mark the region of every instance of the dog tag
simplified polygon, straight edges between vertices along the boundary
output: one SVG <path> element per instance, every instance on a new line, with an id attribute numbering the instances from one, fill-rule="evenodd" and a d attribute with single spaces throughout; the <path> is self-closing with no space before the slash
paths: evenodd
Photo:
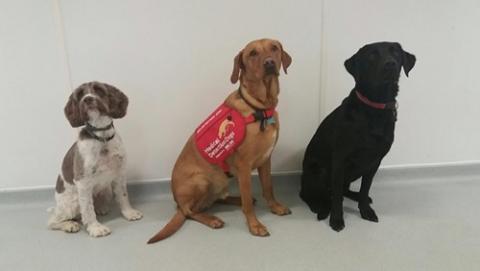
<path id="1" fill-rule="evenodd" d="M 267 125 L 275 124 L 276 122 L 274 117 L 271 117 L 266 120 Z"/>

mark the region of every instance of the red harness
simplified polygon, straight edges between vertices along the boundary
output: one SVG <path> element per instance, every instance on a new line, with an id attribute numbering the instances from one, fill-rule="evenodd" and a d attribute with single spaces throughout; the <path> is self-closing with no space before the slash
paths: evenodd
<path id="1" fill-rule="evenodd" d="M 275 109 L 261 110 L 257 110 L 251 115 L 244 117 L 241 113 L 223 103 L 205 120 L 196 128 L 194 136 L 196 146 L 201 155 L 209 162 L 217 165 L 221 167 L 228 176 L 229 168 L 225 161 L 243 141 L 245 136 L 246 125 L 259 121 L 262 132 L 266 125 L 275 123 L 274 117 Z"/>

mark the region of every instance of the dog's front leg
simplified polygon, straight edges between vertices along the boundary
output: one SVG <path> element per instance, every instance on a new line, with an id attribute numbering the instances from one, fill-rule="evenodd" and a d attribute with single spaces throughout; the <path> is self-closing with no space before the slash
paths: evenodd
<path id="1" fill-rule="evenodd" d="M 237 167 L 239 185 L 241 197 L 242 206 L 242 210 L 246 218 L 249 229 L 252 235 L 261 236 L 268 236 L 269 234 L 268 230 L 263 224 L 259 222 L 255 214 L 253 204 L 251 192 L 251 167 L 248 165 L 241 165 Z"/>
<path id="2" fill-rule="evenodd" d="M 79 202 L 80 210 L 83 224 L 85 225 L 88 232 L 90 236 L 95 237 L 100 237 L 108 235 L 111 233 L 111 230 L 107 227 L 101 224 L 97 221 L 93 201 L 93 184 L 94 180 L 88 180 L 84 179 L 75 182 L 78 190 Z"/>
<path id="3" fill-rule="evenodd" d="M 344 165 L 343 159 L 335 158 L 335 155 L 332 164 L 332 174 L 331 179 L 332 197 L 330 217 L 329 224 L 332 229 L 338 232 L 344 229 L 345 225 L 343 214 L 343 203 L 344 175 Z"/>
<path id="4" fill-rule="evenodd" d="M 268 206 L 269 206 L 272 213 L 279 215 L 284 215 L 291 214 L 290 209 L 284 206 L 277 201 L 274 196 L 272 183 L 271 176 L 271 158 L 268 158 L 266 162 L 261 166 L 258 169 L 259 176 L 262 187 L 263 192 L 263 196 L 267 202 Z"/>
<path id="5" fill-rule="evenodd" d="M 127 220 L 132 221 L 141 219 L 143 217 L 143 213 L 133 208 L 132 207 L 129 200 L 127 188 L 126 183 L 126 177 L 127 176 L 123 175 L 117 179 L 113 181 L 112 186 L 115 199 L 119 206 L 122 214 Z"/>
<path id="6" fill-rule="evenodd" d="M 369 191 L 374 177 L 378 169 L 379 164 L 373 168 L 370 172 L 362 176 L 362 180 L 359 194 L 359 198 L 358 207 L 360 211 L 361 217 L 366 220 L 374 222 L 378 222 L 378 218 L 375 212 L 370 205 L 371 201 L 369 195 Z"/>

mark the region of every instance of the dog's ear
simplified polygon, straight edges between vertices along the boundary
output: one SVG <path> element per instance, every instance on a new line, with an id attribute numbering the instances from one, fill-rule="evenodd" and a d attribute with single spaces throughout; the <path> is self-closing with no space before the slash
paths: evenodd
<path id="1" fill-rule="evenodd" d="M 104 84 L 108 94 L 108 99 L 109 113 L 110 117 L 117 119 L 117 118 L 121 118 L 125 116 L 127 112 L 127 108 L 129 101 L 127 96 L 121 91 L 115 87 L 107 84 Z"/>
<path id="2" fill-rule="evenodd" d="M 81 115 L 78 102 L 75 96 L 77 91 L 74 91 L 70 96 L 66 105 L 64 109 L 64 113 L 71 126 L 75 128 L 83 125 L 85 121 L 84 121 L 82 116 Z"/>
<path id="3" fill-rule="evenodd" d="M 354 78 L 356 81 L 358 78 L 358 62 L 357 64 L 358 53 L 355 54 L 344 62 L 344 65 L 346 69 Z"/>
<path id="4" fill-rule="evenodd" d="M 234 85 L 239 79 L 240 75 L 240 71 L 244 69 L 244 66 L 242 58 L 243 58 L 243 50 L 242 50 L 235 56 L 234 60 L 234 64 L 230 80 Z"/>
<path id="5" fill-rule="evenodd" d="M 287 74 L 287 68 L 291 65 L 292 61 L 292 59 L 290 55 L 282 48 L 282 52 L 281 59 L 282 66 L 285 74 Z"/>
<path id="6" fill-rule="evenodd" d="M 408 75 L 410 71 L 414 66 L 416 61 L 416 57 L 412 54 L 408 53 L 410 52 L 404 51 L 402 48 L 403 53 L 402 60 L 402 65 L 406 76 L 408 77 Z"/>

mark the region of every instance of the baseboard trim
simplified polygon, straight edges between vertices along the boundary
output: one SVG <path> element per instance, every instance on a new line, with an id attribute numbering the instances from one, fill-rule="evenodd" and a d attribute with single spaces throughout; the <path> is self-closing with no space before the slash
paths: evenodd
<path id="1" fill-rule="evenodd" d="M 394 182 L 397 183 L 399 182 L 404 183 L 410 181 L 434 182 L 449 181 L 453 179 L 456 181 L 471 180 L 480 177 L 480 161 L 463 161 L 461 162 L 433 163 L 429 164 L 416 164 L 404 165 L 382 166 L 377 173 L 376 179 L 379 179 L 383 182 L 390 183 Z"/>
<path id="2" fill-rule="evenodd" d="M 407 183 L 411 181 L 418 182 L 438 182 L 456 180 L 454 181 L 470 180 L 477 179 L 480 175 L 480 161 L 465 161 L 463 162 L 424 164 L 381 166 L 375 178 L 376 183 L 391 184 L 400 184 Z M 24 202 L 33 202 L 49 200 L 53 200 L 54 185 L 50 186 L 43 186 L 12 188 L 0 188 L 0 203 L 21 201 Z M 161 195 L 170 194 L 170 178 L 156 178 L 158 179 L 134 180 L 129 181 L 129 190 L 132 197 L 134 198 L 140 195 L 150 194 Z M 302 171 L 278 171 L 272 173 L 276 182 L 282 182 L 285 180 L 298 180 Z M 297 187 L 298 181 L 285 183 L 293 184 Z M 255 172 L 254 179 L 259 178 Z"/>

